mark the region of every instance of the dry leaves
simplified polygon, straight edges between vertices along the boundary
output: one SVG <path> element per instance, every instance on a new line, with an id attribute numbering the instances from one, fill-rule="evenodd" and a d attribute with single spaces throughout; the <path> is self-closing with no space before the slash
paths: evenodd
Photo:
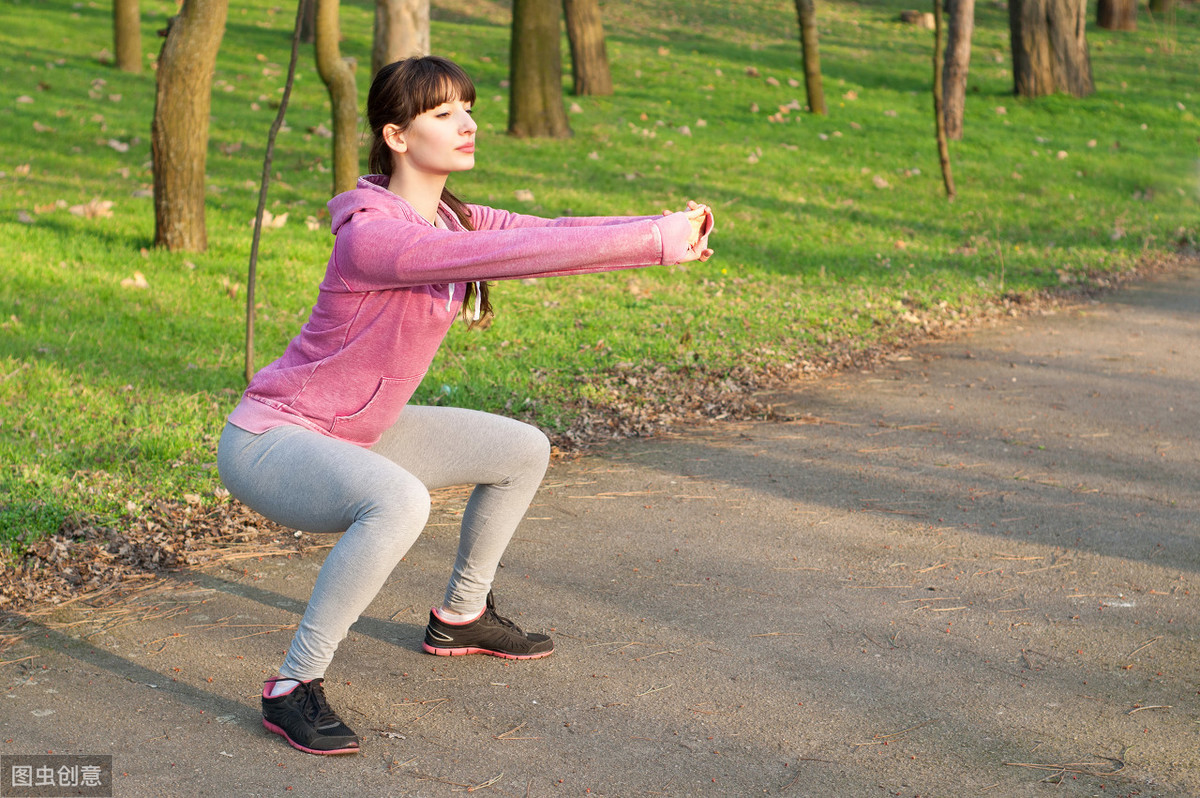
<path id="1" fill-rule="evenodd" d="M 135 271 L 132 277 L 121 280 L 121 286 L 125 288 L 132 288 L 144 290 L 149 288 L 149 284 L 143 273 L 139 271 Z"/>
<path id="2" fill-rule="evenodd" d="M 112 210 L 113 202 L 108 200 L 103 200 L 95 198 L 85 204 L 75 205 L 69 208 L 70 213 L 87 219 L 100 218 L 108 218 L 113 216 Z"/>

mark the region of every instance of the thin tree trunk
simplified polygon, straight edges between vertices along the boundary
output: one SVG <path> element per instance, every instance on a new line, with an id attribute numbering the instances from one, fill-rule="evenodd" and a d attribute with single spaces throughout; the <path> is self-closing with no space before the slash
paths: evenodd
<path id="1" fill-rule="evenodd" d="M 963 121 L 965 106 L 965 98 L 973 33 L 975 0 L 947 0 L 946 9 L 948 13 L 947 39 L 943 72 L 943 115 L 947 139 L 961 140 L 963 136 Z"/>
<path id="2" fill-rule="evenodd" d="M 1097 21 L 1098 27 L 1109 30 L 1126 31 L 1135 31 L 1137 27 L 1137 0 L 1098 0 L 1097 9 Z"/>
<path id="3" fill-rule="evenodd" d="M 1086 39 L 1086 0 L 1011 0 L 1009 8 L 1015 94 L 1028 97 L 1038 97 L 1062 91 L 1077 97 L 1087 96 L 1095 90 Z"/>
<path id="4" fill-rule="evenodd" d="M 125 72 L 138 73 L 142 72 L 142 47 L 139 0 L 113 0 L 113 22 L 115 61 L 117 68 Z"/>
<path id="5" fill-rule="evenodd" d="M 315 40 L 316 16 L 316 0 L 299 0 L 302 9 L 303 15 L 300 34 L 301 42 L 305 44 L 313 44 Z"/>
<path id="6" fill-rule="evenodd" d="M 164 44 L 158 59 L 156 101 L 151 130 L 151 141 L 154 177 L 155 231 L 154 244 L 172 250 L 204 251 L 207 246 L 205 222 L 205 173 L 213 72 L 227 17 L 227 0 L 184 0 L 180 13 L 169 21 Z"/>
<path id="7" fill-rule="evenodd" d="M 1170 13 L 1173 9 L 1175 4 L 1175 0 L 1149 0 L 1148 9 L 1155 16 L 1164 16 Z"/>
<path id="8" fill-rule="evenodd" d="M 327 88 L 331 100 L 333 132 L 332 147 L 333 169 L 333 194 L 353 189 L 359 175 L 359 153 L 357 133 L 358 113 L 356 87 L 353 62 L 340 56 L 339 0 L 317 0 L 315 49 L 318 71 Z"/>
<path id="9" fill-rule="evenodd" d="M 613 93 L 613 88 L 600 10 L 598 0 L 562 0 L 572 61 L 573 89 L 575 95 L 609 95 Z"/>
<path id="10" fill-rule="evenodd" d="M 935 25 L 935 32 L 933 62 L 933 99 L 938 153 L 944 185 L 949 200 L 954 200 L 956 193 L 952 175 L 945 121 L 942 105 L 943 85 L 942 43 L 943 31 L 943 19 L 942 0 L 933 0 Z"/>
<path id="11" fill-rule="evenodd" d="M 808 106 L 811 113 L 823 115 L 827 113 L 824 97 L 819 55 L 818 32 L 814 0 L 795 0 L 799 21 L 800 33 Z"/>
<path id="12" fill-rule="evenodd" d="M 384 66 L 407 57 L 428 55 L 430 51 L 430 0 L 375 0 L 375 23 L 372 54 L 371 79 Z"/>
<path id="13" fill-rule="evenodd" d="M 509 134 L 518 137 L 566 138 L 572 134 L 563 104 L 559 0 L 514 0 L 511 42 L 510 75 L 510 105 Z"/>
<path id="14" fill-rule="evenodd" d="M 276 117 L 269 130 L 260 185 L 260 194 L 257 208 L 248 270 L 247 289 L 245 357 L 245 379 L 248 384 L 254 376 L 254 355 L 256 300 L 257 259 L 270 176 L 270 171 L 277 134 L 283 124 L 294 81 L 299 49 L 308 7 L 312 0 L 299 0 L 293 33 L 288 72 Z"/>

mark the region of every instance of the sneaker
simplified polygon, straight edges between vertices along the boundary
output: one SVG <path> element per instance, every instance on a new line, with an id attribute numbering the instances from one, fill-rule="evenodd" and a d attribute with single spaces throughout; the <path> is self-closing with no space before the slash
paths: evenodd
<path id="1" fill-rule="evenodd" d="M 486 654 L 509 659 L 532 659 L 544 657 L 553 653 L 553 642 L 548 635 L 533 633 L 526 633 L 512 621 L 497 614 L 492 593 L 488 592 L 485 611 L 478 619 L 462 624 L 454 624 L 443 621 L 432 610 L 422 646 L 425 652 L 441 656 L 452 656 L 474 654 Z"/>
<path id="2" fill-rule="evenodd" d="M 269 730 L 284 737 L 290 745 L 302 751 L 321 755 L 355 753 L 359 751 L 359 737 L 346 726 L 328 704 L 323 689 L 323 678 L 299 683 L 291 692 L 273 698 L 269 697 L 270 688 L 279 678 L 267 679 L 262 698 L 263 725 Z"/>

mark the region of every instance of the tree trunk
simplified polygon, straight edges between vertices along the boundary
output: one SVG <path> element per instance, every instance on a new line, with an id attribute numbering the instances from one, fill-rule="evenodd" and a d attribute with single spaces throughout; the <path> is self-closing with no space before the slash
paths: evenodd
<path id="1" fill-rule="evenodd" d="M 138 73 L 142 72 L 142 51 L 139 0 L 113 0 L 113 23 L 115 60 L 117 68 L 125 72 Z"/>
<path id="2" fill-rule="evenodd" d="M 935 25 L 935 32 L 933 54 L 933 98 L 936 138 L 940 165 L 945 189 L 949 200 L 954 200 L 956 193 L 952 175 L 943 105 L 943 79 L 944 73 L 942 53 L 943 17 L 942 0 L 933 0 Z"/>
<path id="3" fill-rule="evenodd" d="M 1155 16 L 1164 16 L 1170 13 L 1174 7 L 1174 0 L 1149 0 L 1148 9 Z"/>
<path id="4" fill-rule="evenodd" d="M 509 134 L 518 137 L 537 137 L 564 138 L 572 135 L 563 105 L 562 74 L 560 39 L 560 0 L 514 0 L 511 42 L 510 75 L 510 105 Z"/>
<path id="5" fill-rule="evenodd" d="M 307 44 L 313 44 L 315 40 L 316 16 L 316 0 L 298 0 L 302 5 L 301 11 L 302 17 L 300 31 L 300 42 Z"/>
<path id="6" fill-rule="evenodd" d="M 1098 0 L 1097 11 L 1097 23 L 1100 28 L 1111 30 L 1126 31 L 1133 31 L 1137 29 L 1137 0 Z"/>
<path id="7" fill-rule="evenodd" d="M 1020 96 L 1037 97 L 1061 91 L 1077 97 L 1087 96 L 1095 90 L 1085 34 L 1086 22 L 1086 0 L 1012 0 L 1009 5 L 1011 45 L 1013 55 L 1014 93 Z"/>
<path id="8" fill-rule="evenodd" d="M 974 22 L 974 10 L 975 0 L 947 0 L 946 9 L 948 13 L 947 37 L 944 68 L 942 73 L 943 87 L 943 114 L 946 136 L 952 140 L 961 140 L 963 136 L 963 123 L 966 90 Z"/>
<path id="9" fill-rule="evenodd" d="M 613 88 L 600 10 L 598 0 L 562 0 L 572 61 L 573 89 L 575 95 L 609 95 L 613 93 Z"/>
<path id="10" fill-rule="evenodd" d="M 169 22 L 165 41 L 158 60 L 156 99 L 151 134 L 154 179 L 155 233 L 154 244 L 172 250 L 204 251 L 207 246 L 205 222 L 205 171 L 211 103 L 211 84 L 217 54 L 225 28 L 228 0 L 184 0 L 180 13 Z"/>
<path id="11" fill-rule="evenodd" d="M 371 73 L 372 78 L 384 66 L 407 57 L 428 55 L 430 51 L 430 0 L 375 0 L 375 23 L 372 56 Z"/>
<path id="12" fill-rule="evenodd" d="M 806 84 L 807 99 L 810 112 L 823 115 L 827 113 L 824 97 L 819 54 L 817 25 L 814 0 L 795 0 L 799 21 L 802 55 Z"/>
<path id="13" fill-rule="evenodd" d="M 354 62 L 340 56 L 339 0 L 317 0 L 315 49 L 318 71 L 327 88 L 331 100 L 333 133 L 332 146 L 333 170 L 333 194 L 353 189 L 359 175 L 359 153 L 357 133 L 358 115 Z"/>

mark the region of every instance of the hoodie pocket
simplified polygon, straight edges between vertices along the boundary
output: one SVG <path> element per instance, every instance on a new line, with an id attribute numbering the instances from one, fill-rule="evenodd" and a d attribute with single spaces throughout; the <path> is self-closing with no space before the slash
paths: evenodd
<path id="1" fill-rule="evenodd" d="M 372 396 L 361 409 L 350 415 L 335 415 L 329 432 L 336 437 L 366 445 L 373 445 L 387 428 L 393 425 L 423 378 L 423 374 L 405 378 L 383 377 Z"/>

